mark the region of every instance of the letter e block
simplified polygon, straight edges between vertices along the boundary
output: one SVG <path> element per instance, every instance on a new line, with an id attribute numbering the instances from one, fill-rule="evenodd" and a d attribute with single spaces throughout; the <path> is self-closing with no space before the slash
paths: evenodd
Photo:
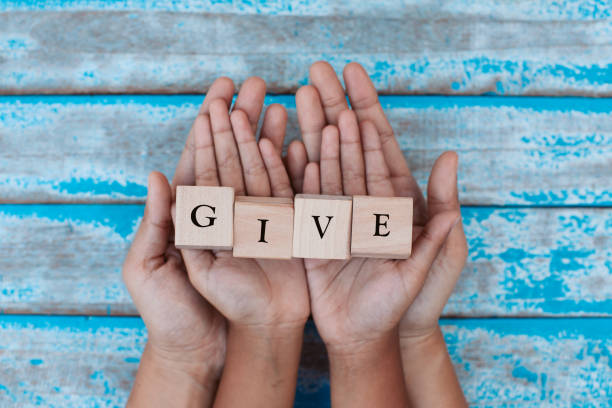
<path id="1" fill-rule="evenodd" d="M 253 197 L 239 196 L 235 198 L 234 211 L 234 240 L 233 257 L 288 259 L 292 259 L 293 227 L 293 218 L 294 214 L 293 199 L 289 198 L 261 197 Z"/>
<path id="2" fill-rule="evenodd" d="M 182 248 L 227 250 L 232 249 L 233 241 L 233 220 L 234 190 L 230 187 L 179 186 L 178 186 L 176 196 L 175 235 L 175 247 Z"/>
<path id="3" fill-rule="evenodd" d="M 298 194 L 295 198 L 295 204 L 293 252 L 293 256 L 301 258 L 336 259 L 350 259 L 351 220 L 352 200 L 350 196 L 338 196 Z"/>
<path id="4" fill-rule="evenodd" d="M 353 196 L 353 207 L 351 255 L 358 257 L 367 257 L 401 259 L 410 257 L 412 242 L 412 231 L 413 203 L 412 198 L 402 197 Z"/>

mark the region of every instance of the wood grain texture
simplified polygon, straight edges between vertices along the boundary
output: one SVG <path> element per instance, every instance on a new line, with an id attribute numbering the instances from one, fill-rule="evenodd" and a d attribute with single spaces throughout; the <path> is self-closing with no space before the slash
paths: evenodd
<path id="1" fill-rule="evenodd" d="M 293 199 L 284 197 L 271 197 L 237 196 L 234 205 L 234 236 L 233 257 L 287 259 L 292 259 L 294 211 Z"/>
<path id="2" fill-rule="evenodd" d="M 612 342 L 607 329 L 612 323 L 609 319 L 453 319 L 440 322 L 462 386 L 471 406 L 504 407 L 510 406 L 533 407 L 604 407 L 612 403 L 611 360 Z M 6 316 L 0 316 L 0 360 L 3 368 L 0 372 L 0 405 L 5 407 L 58 406 L 90 406 L 113 407 L 125 404 L 146 339 L 146 330 L 139 318 L 38 316 Z M 309 323 L 306 329 L 295 407 L 329 407 L 329 384 L 324 347 L 313 325 Z"/>
<path id="3" fill-rule="evenodd" d="M 459 181 L 462 204 L 493 205 L 585 205 L 612 206 L 612 179 L 608 176 L 612 167 L 612 99 L 580 98 L 482 97 L 431 97 L 387 96 L 380 98 L 417 179 L 423 187 L 435 158 L 445 150 L 455 149 L 460 157 Z M 0 201 L 7 202 L 144 202 L 147 174 L 157 169 L 171 176 L 203 96 L 107 96 L 38 96 L 0 97 Z M 290 110 L 289 139 L 299 137 L 293 96 L 268 96 L 266 103 L 281 103 Z"/>
<path id="4" fill-rule="evenodd" d="M 369 257 L 399 259 L 405 259 L 410 256 L 412 248 L 413 204 L 413 199 L 408 197 L 389 197 L 353 196 L 351 239 L 351 257 Z"/>
<path id="5" fill-rule="evenodd" d="M 293 247 L 293 257 L 300 258 L 335 259 L 345 260 L 350 258 L 351 223 L 352 217 L 352 197 L 339 195 L 296 194 L 294 202 Z"/>
<path id="6" fill-rule="evenodd" d="M 207 186 L 178 186 L 176 191 L 175 244 L 177 248 L 186 249 L 203 249 L 232 250 L 234 241 L 234 199 L 235 195 L 233 187 Z"/>
<path id="7" fill-rule="evenodd" d="M 227 75 L 241 82 L 252 74 L 264 77 L 273 93 L 290 91 L 307 82 L 308 65 L 319 59 L 328 59 L 337 70 L 350 61 L 360 61 L 371 74 L 379 91 L 390 93 L 408 93 L 612 96 L 612 64 L 608 57 L 612 52 L 612 6 L 608 2 L 591 0 L 487 2 L 464 0 L 451 2 L 390 0 L 377 2 L 308 0 L 299 2 L 283 1 L 255 1 L 175 2 L 64 0 L 33 2 L 10 0 L 0 5 L 0 71 L 10 73 L 0 77 L 0 92 L 14 94 L 51 93 L 191 93 L 206 90 L 216 76 Z"/>
<path id="8" fill-rule="evenodd" d="M 468 263 L 445 310 L 446 316 L 612 316 L 612 213 L 607 209 L 570 208 L 558 209 L 465 207 L 462 212 L 470 251 Z M 106 314 L 137 314 L 121 281 L 121 265 L 144 209 L 139 205 L 1 205 L 0 210 L 0 310 L 6 313 Z"/>

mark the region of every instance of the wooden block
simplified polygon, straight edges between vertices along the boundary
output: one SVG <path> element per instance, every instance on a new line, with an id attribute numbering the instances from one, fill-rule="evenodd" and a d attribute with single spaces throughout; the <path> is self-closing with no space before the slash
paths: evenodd
<path id="1" fill-rule="evenodd" d="M 175 247 L 183 248 L 230 250 L 233 244 L 233 216 L 234 190 L 230 187 L 177 186 L 176 203 Z"/>
<path id="2" fill-rule="evenodd" d="M 259 258 L 292 259 L 293 229 L 293 218 L 294 214 L 293 199 L 289 198 L 261 197 L 253 197 L 239 196 L 235 198 L 234 211 L 234 239 L 233 256 L 238 257 Z"/>
<path id="3" fill-rule="evenodd" d="M 336 259 L 350 259 L 351 214 L 352 206 L 352 199 L 348 196 L 334 196 L 298 194 L 295 198 L 295 209 L 293 238 L 293 256 L 301 258 Z"/>
<path id="4" fill-rule="evenodd" d="M 412 198 L 402 197 L 387 197 L 353 196 L 353 209 L 351 251 L 351 256 L 401 259 L 410 257 L 412 242 L 412 228 L 413 202 Z"/>

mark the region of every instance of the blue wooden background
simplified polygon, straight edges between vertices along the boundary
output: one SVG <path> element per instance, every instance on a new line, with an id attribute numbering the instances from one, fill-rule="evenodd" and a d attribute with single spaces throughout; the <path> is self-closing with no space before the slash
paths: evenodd
<path id="1" fill-rule="evenodd" d="M 263 76 L 270 88 L 266 103 L 280 102 L 290 110 L 290 137 L 298 137 L 293 92 L 307 81 L 308 65 L 321 58 L 340 69 L 347 61 L 360 61 L 370 73 L 419 183 L 424 184 L 434 159 L 444 150 L 453 149 L 460 153 L 460 197 L 471 256 L 440 322 L 462 385 L 471 406 L 612 407 L 612 29 L 612 4 L 606 0 L 405 1 L 311 0 L 291 1 L 59 0 L 37 1 L 3 0 L 0 11 L 0 406 L 120 406 L 125 404 L 146 338 L 146 331 L 120 279 L 121 263 L 142 213 L 147 174 L 156 168 L 171 176 L 202 95 L 217 75 L 227 75 L 240 82 L 250 75 Z M 324 350 L 313 326 L 308 325 L 300 372 L 296 407 L 328 406 L 329 387 Z"/>

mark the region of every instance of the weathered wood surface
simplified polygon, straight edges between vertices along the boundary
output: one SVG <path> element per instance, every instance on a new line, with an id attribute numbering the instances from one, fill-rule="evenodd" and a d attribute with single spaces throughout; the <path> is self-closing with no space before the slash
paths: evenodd
<path id="1" fill-rule="evenodd" d="M 447 2 L 409 0 L 366 2 L 357 0 L 255 1 L 176 2 L 168 0 L 149 2 L 139 0 L 125 1 L 61 0 L 38 2 L 11 0 L 0 4 L 0 73 L 0 93 L 21 94 L 44 93 L 191 93 L 204 91 L 216 76 L 227 74 L 240 82 L 252 74 L 265 77 L 273 93 L 290 91 L 307 82 L 308 65 L 319 59 L 327 59 L 339 70 L 347 61 L 359 61 L 369 70 L 379 91 L 389 93 L 408 93 L 612 96 L 612 4 L 594 0 L 485 2 L 466 0 Z"/>
<path id="2" fill-rule="evenodd" d="M 460 197 L 464 204 L 491 205 L 612 205 L 612 99 L 575 98 L 489 97 L 434 97 L 386 96 L 381 99 L 419 183 L 425 183 L 434 160 L 443 150 L 456 149 L 460 156 Z M 203 96 L 108 96 L 34 96 L 0 97 L 0 201 L 8 202 L 142 202 L 145 196 L 147 174 L 153 170 L 160 170 L 171 176 Z M 268 96 L 267 103 L 279 102 L 290 110 L 289 138 L 299 137 L 293 96 Z"/>
<path id="3" fill-rule="evenodd" d="M 609 335 L 610 319 L 460 319 L 441 321 L 449 350 L 467 398 L 472 406 L 503 407 L 511 406 L 532 407 L 605 407 L 612 403 L 612 340 Z M 139 318 L 92 318 L 52 316 L 0 316 L 0 365 L 0 405 L 5 407 L 56 406 L 90 406 L 111 407 L 124 405 L 146 340 L 146 330 Z M 329 407 L 329 384 L 324 347 L 313 326 L 308 324 L 306 331 L 295 407 Z"/>
<path id="4" fill-rule="evenodd" d="M 482 207 L 465 207 L 463 215 L 470 252 L 468 263 L 445 310 L 446 316 L 612 316 L 612 213 L 607 209 L 494 208 Z M 137 314 L 121 281 L 121 265 L 144 208 L 139 205 L 72 205 L 0 205 L 0 304 L 0 310 L 6 313 L 97 314 Z"/>

